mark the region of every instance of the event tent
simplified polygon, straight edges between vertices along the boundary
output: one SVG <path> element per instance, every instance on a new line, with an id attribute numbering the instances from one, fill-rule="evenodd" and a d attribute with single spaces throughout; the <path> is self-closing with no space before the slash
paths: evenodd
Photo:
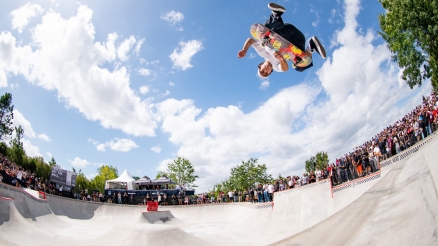
<path id="1" fill-rule="evenodd" d="M 106 181 L 105 185 L 105 189 L 120 189 L 133 190 L 133 181 L 135 181 L 126 169 L 124 171 L 118 178 L 111 180 Z"/>
<path id="2" fill-rule="evenodd" d="M 177 183 L 173 181 L 169 178 L 165 177 L 161 177 L 157 179 L 153 179 L 153 180 L 150 179 L 146 176 L 144 176 L 144 177 L 137 180 L 132 183 L 143 185 L 160 185 L 171 184 L 175 184 Z"/>

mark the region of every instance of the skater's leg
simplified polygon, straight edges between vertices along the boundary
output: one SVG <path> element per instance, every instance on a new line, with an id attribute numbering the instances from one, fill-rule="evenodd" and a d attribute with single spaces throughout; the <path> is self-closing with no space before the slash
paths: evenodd
<path id="1" fill-rule="evenodd" d="M 309 53 L 312 53 L 316 51 L 324 60 L 326 57 L 326 52 L 323 46 L 316 36 L 314 36 L 310 38 L 307 43 L 306 54 L 308 54 L 310 57 Z"/>
<path id="2" fill-rule="evenodd" d="M 271 30 L 274 30 L 284 25 L 283 21 L 281 17 L 281 14 L 283 13 L 276 14 L 276 12 L 272 11 L 271 15 L 269 17 L 266 21 L 264 25 Z"/>
<path id="3" fill-rule="evenodd" d="M 272 12 L 270 16 L 266 22 L 265 21 L 265 26 L 272 30 L 273 30 L 283 25 L 284 24 L 282 19 L 281 16 L 286 10 L 283 6 L 273 3 L 269 3 L 268 6 L 268 8 L 272 10 Z"/>

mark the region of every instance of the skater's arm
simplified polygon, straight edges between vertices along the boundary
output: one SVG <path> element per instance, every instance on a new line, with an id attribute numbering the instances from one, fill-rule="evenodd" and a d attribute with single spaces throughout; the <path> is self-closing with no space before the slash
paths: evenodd
<path id="1" fill-rule="evenodd" d="M 280 52 L 279 53 L 278 51 L 274 53 L 274 57 L 278 60 L 279 60 L 280 63 L 279 68 L 284 72 L 288 70 L 288 65 L 286 61 L 283 57 Z"/>
<path id="2" fill-rule="evenodd" d="M 246 55 L 247 51 L 251 45 L 255 42 L 257 41 L 253 40 L 255 39 L 249 38 L 245 41 L 243 48 L 243 49 L 238 52 L 238 58 L 242 58 Z"/>

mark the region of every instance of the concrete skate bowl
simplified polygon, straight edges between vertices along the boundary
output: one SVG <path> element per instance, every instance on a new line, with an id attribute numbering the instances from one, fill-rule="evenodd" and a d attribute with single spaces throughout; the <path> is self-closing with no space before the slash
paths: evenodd
<path id="1" fill-rule="evenodd" d="M 275 203 L 255 204 L 238 203 L 234 204 L 175 206 L 160 207 L 161 212 L 146 212 L 145 207 L 93 203 L 74 200 L 49 195 L 46 200 L 35 198 L 20 189 L 0 184 L 0 245 L 174 245 L 367 245 L 438 245 L 438 193 L 438 139 L 434 135 L 394 157 L 382 162 L 380 171 L 360 179 L 334 187 L 326 180 L 291 190 L 275 193 Z"/>

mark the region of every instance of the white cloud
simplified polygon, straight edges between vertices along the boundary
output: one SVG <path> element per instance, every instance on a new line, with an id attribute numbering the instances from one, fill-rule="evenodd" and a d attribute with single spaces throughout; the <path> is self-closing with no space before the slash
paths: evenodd
<path id="1" fill-rule="evenodd" d="M 316 10 L 312 9 L 310 9 L 310 12 L 315 14 L 315 19 L 312 23 L 312 26 L 317 27 L 320 21 L 320 17 L 318 12 Z"/>
<path id="2" fill-rule="evenodd" d="M 130 58 L 129 57 L 127 54 L 131 49 L 135 43 L 136 41 L 137 40 L 133 37 L 135 36 L 130 36 L 129 38 L 124 40 L 120 45 L 117 50 L 117 55 L 121 61 L 126 61 Z"/>
<path id="3" fill-rule="evenodd" d="M 138 73 L 142 76 L 148 76 L 152 74 L 152 71 L 150 69 L 142 68 L 138 70 Z"/>
<path id="4" fill-rule="evenodd" d="M 167 89 L 165 92 L 160 95 L 160 97 L 164 97 L 169 95 L 170 93 L 169 89 L 168 91 Z"/>
<path id="5" fill-rule="evenodd" d="M 28 81 L 47 90 L 53 90 L 57 92 L 58 98 L 64 102 L 67 107 L 76 109 L 88 119 L 94 121 L 99 121 L 103 127 L 119 129 L 128 134 L 136 136 L 154 136 L 157 124 L 153 117 L 153 112 L 147 101 L 143 101 L 130 86 L 130 75 L 127 67 L 117 64 L 112 71 L 102 67 L 108 62 L 115 62 L 117 56 L 122 60 L 128 59 L 128 52 L 136 40 L 132 36 L 115 49 L 115 43 L 118 37 L 116 33 L 109 34 L 107 41 L 102 43 L 94 42 L 95 36 L 94 26 L 91 21 L 93 12 L 88 7 L 80 5 L 76 14 L 68 19 L 63 19 L 60 14 L 53 11 L 48 12 L 42 17 L 42 21 L 33 28 L 32 40 L 27 43 L 18 45 L 15 37 L 9 32 L 0 32 L 0 87 L 8 86 L 8 75 L 11 73 L 15 75 L 21 75 Z"/>
<path id="6" fill-rule="evenodd" d="M 23 147 L 27 155 L 31 157 L 37 157 L 42 156 L 39 151 L 39 149 L 38 147 L 33 145 L 29 140 L 25 139 L 22 140 L 23 144 Z"/>
<path id="7" fill-rule="evenodd" d="M 14 109 L 13 112 L 14 116 L 13 123 L 15 127 L 21 126 L 24 132 L 24 135 L 30 138 L 35 138 L 36 136 L 36 135 L 32 127 L 30 122 L 16 109 Z"/>
<path id="8" fill-rule="evenodd" d="M 151 150 L 156 153 L 160 153 L 161 151 L 161 147 L 159 146 L 154 146 L 156 147 L 152 147 Z"/>
<path id="9" fill-rule="evenodd" d="M 169 12 L 161 16 L 160 15 L 160 19 L 162 19 L 171 23 L 174 24 L 181 22 L 184 18 L 184 15 L 180 12 L 178 12 L 173 10 Z"/>
<path id="10" fill-rule="evenodd" d="M 21 126 L 24 132 L 24 136 L 28 137 L 29 138 L 34 138 L 38 137 L 38 138 L 43 140 L 47 142 L 51 142 L 51 138 L 44 133 L 40 134 L 37 135 L 33 129 L 31 123 L 25 118 L 23 114 L 16 109 L 15 108 L 13 112 L 14 116 L 13 123 L 15 127 Z"/>
<path id="11" fill-rule="evenodd" d="M 147 86 L 141 86 L 139 89 L 140 93 L 144 95 L 145 93 L 146 95 L 149 91 L 149 87 Z"/>
<path id="12" fill-rule="evenodd" d="M 193 67 L 193 65 L 189 63 L 191 62 L 191 58 L 197 53 L 203 49 L 202 42 L 197 40 L 191 40 L 187 42 L 181 42 L 179 43 L 180 47 L 175 49 L 174 49 L 173 53 L 169 56 L 171 60 L 173 63 L 173 67 L 176 68 L 183 70 Z"/>
<path id="13" fill-rule="evenodd" d="M 44 133 L 41 134 L 40 135 L 39 133 L 38 138 L 43 140 L 47 142 L 50 142 L 51 140 L 51 138 Z"/>
<path id="14" fill-rule="evenodd" d="M 90 164 L 86 159 L 82 159 L 78 157 L 75 157 L 74 160 L 68 160 L 72 165 L 73 167 L 82 168 L 83 168 L 89 165 Z"/>
<path id="15" fill-rule="evenodd" d="M 50 152 L 48 152 L 46 153 L 50 160 L 53 156 Z"/>
<path id="16" fill-rule="evenodd" d="M 38 14 L 41 14 L 44 10 L 40 5 L 36 4 L 27 3 L 21 7 L 11 12 L 12 18 L 12 30 L 13 30 L 17 29 L 20 34 L 23 30 L 28 24 L 30 19 Z"/>
<path id="17" fill-rule="evenodd" d="M 89 142 L 95 145 L 99 144 L 99 142 L 90 138 L 89 137 L 88 142 Z"/>
<path id="18" fill-rule="evenodd" d="M 135 148 L 139 148 L 139 146 L 133 141 L 129 139 L 123 139 L 115 138 L 115 142 L 114 139 L 104 143 L 100 143 L 96 141 L 92 142 L 95 146 L 96 144 L 96 149 L 101 152 L 105 152 L 107 147 L 115 151 L 122 152 L 127 152 Z"/>
<path id="19" fill-rule="evenodd" d="M 169 82 L 169 86 L 175 86 L 175 82 L 174 84 L 171 80 L 171 82 Z"/>
<path id="20" fill-rule="evenodd" d="M 270 83 L 269 80 L 263 80 L 262 82 L 261 80 L 260 89 L 264 90 L 269 87 Z"/>
<path id="21" fill-rule="evenodd" d="M 135 54 L 138 56 L 141 50 L 141 47 L 145 40 L 144 38 L 143 38 L 139 40 L 136 45 L 135 50 Z"/>

